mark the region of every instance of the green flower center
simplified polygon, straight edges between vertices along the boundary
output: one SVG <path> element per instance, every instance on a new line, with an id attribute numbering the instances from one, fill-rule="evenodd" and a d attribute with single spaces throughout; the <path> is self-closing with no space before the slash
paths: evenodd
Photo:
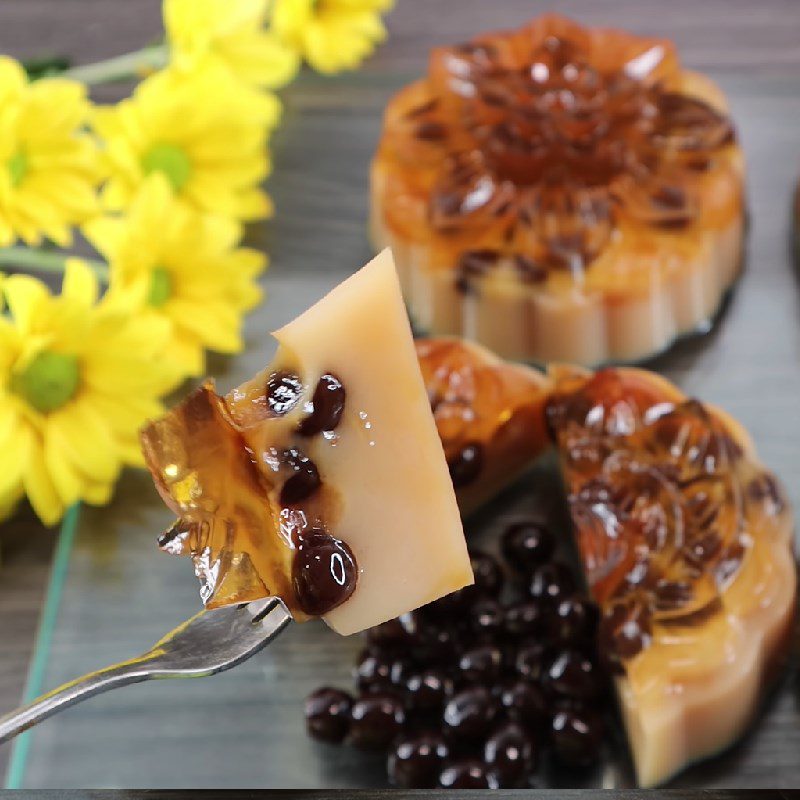
<path id="1" fill-rule="evenodd" d="M 151 274 L 151 279 L 147 302 L 154 307 L 160 307 L 169 299 L 172 293 L 172 279 L 170 274 L 164 267 L 156 267 Z"/>
<path id="2" fill-rule="evenodd" d="M 79 383 L 79 368 L 77 356 L 49 351 L 42 351 L 30 363 L 25 370 L 12 376 L 11 389 L 41 413 L 48 413 L 56 410 L 68 402 L 76 393 Z"/>
<path id="3" fill-rule="evenodd" d="M 22 151 L 18 151 L 8 159 L 7 166 L 12 186 L 16 188 L 22 181 L 28 170 L 28 158 Z"/>
<path id="4" fill-rule="evenodd" d="M 141 162 L 144 173 L 148 175 L 154 172 L 161 172 L 167 177 L 175 191 L 180 191 L 189 179 L 191 171 L 191 162 L 185 151 L 176 145 L 167 143 L 156 143 L 143 156 Z"/>

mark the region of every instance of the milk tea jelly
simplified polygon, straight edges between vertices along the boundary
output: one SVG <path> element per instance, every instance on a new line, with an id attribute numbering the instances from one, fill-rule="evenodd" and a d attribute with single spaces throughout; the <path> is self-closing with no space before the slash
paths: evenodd
<path id="1" fill-rule="evenodd" d="M 386 251 L 274 335 L 280 344 L 272 365 L 223 397 L 208 383 L 159 421 L 148 424 L 143 433 L 143 448 L 160 493 L 180 520 L 161 541 L 165 551 L 192 556 L 208 608 L 273 595 L 281 596 L 297 620 L 320 615 L 337 631 L 346 635 L 389 619 L 473 582 L 454 491 L 421 375 L 391 256 Z"/>
<path id="2" fill-rule="evenodd" d="M 558 15 L 547 15 L 515 30 L 482 35 L 466 43 L 432 50 L 427 75 L 402 89 L 387 106 L 381 140 L 371 170 L 371 227 L 376 247 L 393 247 L 410 311 L 419 329 L 431 335 L 459 335 L 478 341 L 505 358 L 535 362 L 563 361 L 584 364 L 641 359 L 665 348 L 680 334 L 706 328 L 739 270 L 743 227 L 743 159 L 722 91 L 706 77 L 682 67 L 672 43 L 613 30 L 584 28 Z"/>

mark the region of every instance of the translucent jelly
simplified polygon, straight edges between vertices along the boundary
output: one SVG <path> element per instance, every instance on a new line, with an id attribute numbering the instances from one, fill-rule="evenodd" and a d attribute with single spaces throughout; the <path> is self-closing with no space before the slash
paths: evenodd
<path id="1" fill-rule="evenodd" d="M 502 361 L 485 348 L 454 338 L 416 340 L 417 354 L 434 416 L 462 513 L 467 514 L 508 485 L 538 457 L 547 445 L 544 420 L 544 406 L 549 387 L 547 378 L 536 370 Z"/>
<path id="2" fill-rule="evenodd" d="M 786 655 L 794 613 L 796 588 L 792 514 L 777 479 L 759 463 L 747 433 L 725 413 L 687 398 L 657 375 L 629 369 L 606 369 L 591 376 L 565 368 L 554 370 L 555 387 L 547 406 L 548 423 L 559 452 L 587 582 L 602 611 L 599 639 L 600 651 L 618 674 L 618 688 L 640 784 L 660 783 L 688 763 L 726 747 L 741 733 L 756 709 L 766 683 Z"/>
<path id="3" fill-rule="evenodd" d="M 160 494 L 180 519 L 158 542 L 164 551 L 192 556 L 204 601 L 209 608 L 278 594 L 298 619 L 321 615 L 338 632 L 348 634 L 385 621 L 472 583 L 472 574 L 449 472 L 436 431 L 390 254 L 386 251 L 275 335 L 281 345 L 272 365 L 223 397 L 208 382 L 164 417 L 147 425 L 142 434 L 144 453 Z"/>
<path id="4" fill-rule="evenodd" d="M 672 43 L 605 29 L 588 30 L 552 14 L 517 30 L 488 34 L 468 43 L 433 50 L 427 76 L 398 92 L 386 110 L 383 135 L 372 166 L 372 228 L 376 246 L 393 246 L 408 307 L 420 328 L 434 334 L 459 334 L 488 345 L 502 357 L 541 362 L 559 360 L 585 364 L 641 358 L 666 347 L 676 336 L 708 322 L 739 270 L 743 219 L 742 158 L 722 93 L 708 78 L 682 69 Z"/>

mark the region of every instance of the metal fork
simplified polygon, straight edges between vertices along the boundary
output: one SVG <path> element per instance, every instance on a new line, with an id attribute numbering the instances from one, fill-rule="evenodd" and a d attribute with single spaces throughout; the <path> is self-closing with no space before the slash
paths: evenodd
<path id="1" fill-rule="evenodd" d="M 52 715 L 85 699 L 111 689 L 151 679 L 205 677 L 227 670 L 245 661 L 269 644 L 292 620 L 291 614 L 279 598 L 270 597 L 247 604 L 200 612 L 163 637 L 153 648 L 136 658 L 89 673 L 54 690 L 0 718 L 0 744 Z"/>

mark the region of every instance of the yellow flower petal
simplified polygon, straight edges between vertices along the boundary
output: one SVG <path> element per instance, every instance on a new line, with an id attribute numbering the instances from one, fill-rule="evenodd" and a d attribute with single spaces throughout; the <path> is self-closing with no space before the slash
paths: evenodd
<path id="1" fill-rule="evenodd" d="M 44 524 L 50 526 L 55 525 L 63 514 L 65 508 L 58 494 L 46 465 L 42 449 L 38 447 L 31 447 L 29 454 L 23 480 L 25 492 L 35 512 Z"/>
<path id="2" fill-rule="evenodd" d="M 93 270 L 84 260 L 77 258 L 69 258 L 66 262 L 65 273 L 62 284 L 62 295 L 88 308 L 96 303 L 99 291 L 97 277 Z"/>
<path id="3" fill-rule="evenodd" d="M 73 464 L 79 464 L 82 472 L 90 478 L 99 481 L 114 481 L 119 469 L 119 463 L 114 448 L 114 443 L 106 421 L 90 413 L 85 404 L 74 402 L 51 414 L 49 419 L 47 435 L 53 438 L 55 446 L 61 448 L 64 457 L 69 458 Z"/>
<path id="4" fill-rule="evenodd" d="M 45 285 L 39 280 L 27 275 L 17 274 L 8 277 L 4 283 L 4 292 L 7 305 L 17 325 L 24 334 L 30 331 L 32 327 L 32 320 L 42 302 L 48 298 L 49 294 Z"/>
<path id="5" fill-rule="evenodd" d="M 95 192 L 101 175 L 95 141 L 84 128 L 89 111 L 85 87 L 76 82 L 61 78 L 44 79 L 29 83 L 20 64 L 4 56 L 0 62 L 0 243 L 8 245 L 18 238 L 37 246 L 45 236 L 62 245 L 71 244 L 71 227 L 83 221 L 96 210 Z"/>

